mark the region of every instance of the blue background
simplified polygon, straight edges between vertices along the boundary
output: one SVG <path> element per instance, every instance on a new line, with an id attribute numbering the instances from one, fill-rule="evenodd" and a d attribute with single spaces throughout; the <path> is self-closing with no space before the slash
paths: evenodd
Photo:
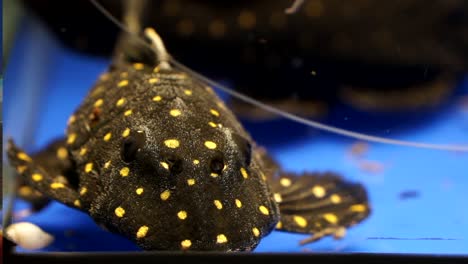
<path id="1" fill-rule="evenodd" d="M 286 120 L 278 121 L 263 123 L 243 122 L 259 144 L 264 144 L 285 169 L 299 173 L 303 171 L 335 171 L 343 174 L 350 180 L 362 182 L 367 187 L 373 208 L 371 216 L 361 224 L 349 230 L 345 238 L 338 241 L 328 238 L 303 247 L 298 245 L 298 241 L 308 236 L 279 232 L 274 232 L 262 240 L 256 252 L 360 252 L 397 253 L 468 254 L 468 153 L 461 153 L 404 147 L 370 143 L 368 151 L 361 160 L 377 161 L 384 166 L 382 171 L 377 173 L 367 172 L 359 167 L 360 160 L 348 153 L 355 140 L 320 131 Z M 5 75 L 4 92 L 4 140 L 11 136 L 28 151 L 34 151 L 42 147 L 55 137 L 63 135 L 67 119 L 78 105 L 100 73 L 104 71 L 109 61 L 105 59 L 84 56 L 64 49 L 35 21 L 28 19 L 21 24 Z M 327 123 L 361 132 L 405 140 L 436 143 L 468 143 L 468 109 L 460 106 L 459 97 L 468 94 L 468 77 L 457 84 L 460 88 L 456 96 L 436 111 L 429 111 L 424 115 L 398 114 L 390 115 L 364 114 L 342 106 L 332 110 Z M 86 215 L 55 202 L 39 213 L 20 220 L 35 223 L 56 237 L 55 242 L 43 251 L 105 251 L 138 250 L 134 245 L 122 238 L 102 230 Z M 406 191 L 417 191 L 418 197 L 401 199 L 399 194 Z M 26 203 L 17 200 L 15 207 L 16 212 L 28 207 Z"/>

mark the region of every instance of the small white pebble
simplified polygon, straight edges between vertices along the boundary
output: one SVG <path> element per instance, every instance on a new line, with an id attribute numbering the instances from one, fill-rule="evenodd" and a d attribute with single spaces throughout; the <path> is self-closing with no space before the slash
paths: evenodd
<path id="1" fill-rule="evenodd" d="M 25 249 L 32 250 L 40 249 L 46 247 L 52 243 L 54 239 L 51 235 L 42 230 L 41 228 L 34 224 L 27 222 L 20 222 L 9 225 L 6 229 L 6 237 L 11 240 L 19 246 Z"/>

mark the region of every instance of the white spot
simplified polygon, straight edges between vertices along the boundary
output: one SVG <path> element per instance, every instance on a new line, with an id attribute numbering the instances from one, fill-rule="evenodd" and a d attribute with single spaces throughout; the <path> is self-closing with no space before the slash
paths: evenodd
<path id="1" fill-rule="evenodd" d="M 33 250 L 40 249 L 46 247 L 53 242 L 54 238 L 49 234 L 44 231 L 39 227 L 31 223 L 27 222 L 20 222 L 9 225 L 6 229 L 6 237 L 10 239 L 15 243 L 24 248 L 29 250 Z"/>

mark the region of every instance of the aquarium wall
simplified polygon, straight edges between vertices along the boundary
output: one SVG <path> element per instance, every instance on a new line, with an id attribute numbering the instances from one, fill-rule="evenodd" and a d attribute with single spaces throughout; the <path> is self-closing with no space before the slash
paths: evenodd
<path id="1" fill-rule="evenodd" d="M 157 1 L 146 6 L 145 24 L 155 27 L 172 56 L 182 63 L 219 83 L 262 102 L 306 119 L 353 132 L 402 141 L 437 145 L 440 149 L 425 145 L 418 147 L 377 142 L 345 136 L 308 126 L 256 107 L 215 87 L 214 91 L 223 99 L 258 145 L 263 146 L 284 170 L 299 175 L 305 172 L 335 172 L 348 181 L 363 184 L 368 196 L 371 215 L 347 230 L 342 238 L 327 236 L 315 242 L 301 245 L 311 234 L 275 231 L 263 238 L 253 253 L 333 253 L 418 254 L 467 256 L 468 212 L 466 205 L 468 198 L 468 44 L 467 19 L 468 7 L 464 2 L 416 1 L 382 3 L 378 1 L 350 1 L 341 5 L 336 1 L 306 1 L 279 1 L 274 3 L 242 1 L 221 4 L 215 1 Z M 16 28 L 4 74 L 3 148 L 11 138 L 28 153 L 39 151 L 53 140 L 64 136 L 69 118 L 80 105 L 100 76 L 108 70 L 120 28 L 106 19 L 89 1 L 25 1 L 20 2 L 24 13 Z M 19 191 L 13 188 L 18 176 L 10 165 L 4 149 L 3 165 L 4 198 L 3 223 L 31 222 L 55 239 L 43 248 L 31 250 L 19 246 L 14 249 L 16 253 L 71 252 L 139 252 L 143 250 L 126 238 L 103 229 L 87 214 L 53 200 L 36 212 L 31 202 L 13 195 Z M 112 1 L 99 1 L 120 20 L 124 7 Z M 14 208 L 9 213 L 5 210 L 11 202 Z M 387 14 L 400 14 L 391 18 Z"/>

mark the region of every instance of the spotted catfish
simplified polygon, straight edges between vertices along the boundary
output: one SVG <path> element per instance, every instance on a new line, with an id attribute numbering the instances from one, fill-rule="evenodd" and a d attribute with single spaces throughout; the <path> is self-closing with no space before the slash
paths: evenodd
<path id="1" fill-rule="evenodd" d="M 332 173 L 307 173 L 296 175 L 282 171 L 278 164 L 252 138 L 212 89 L 185 73 L 172 68 L 162 43 L 155 31 L 148 28 L 144 34 L 155 51 L 149 60 L 136 60 L 131 56 L 120 56 L 100 78 L 74 114 L 70 117 L 66 137 L 53 142 L 46 149 L 35 154 L 28 155 L 10 140 L 8 148 L 8 158 L 26 184 L 48 197 L 87 213 L 100 225 L 133 241 L 142 248 L 148 250 L 247 251 L 255 249 L 261 238 L 276 230 L 313 234 L 310 242 L 327 235 L 343 236 L 346 228 L 364 220 L 370 213 L 367 195 L 362 185 L 351 183 Z"/>

